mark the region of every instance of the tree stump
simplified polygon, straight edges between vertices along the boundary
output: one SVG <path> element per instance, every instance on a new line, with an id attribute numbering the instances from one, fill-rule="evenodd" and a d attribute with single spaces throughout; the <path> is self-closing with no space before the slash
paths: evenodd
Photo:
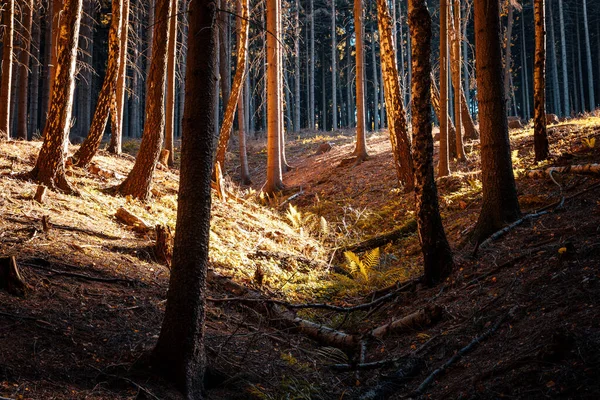
<path id="1" fill-rule="evenodd" d="M 160 155 L 159 159 L 159 163 L 166 167 L 168 166 L 168 158 L 169 160 L 170 151 L 167 149 L 162 149 Z"/>
<path id="2" fill-rule="evenodd" d="M 154 248 L 155 256 L 159 262 L 166 265 L 170 270 L 171 266 L 173 253 L 173 236 L 170 229 L 167 225 L 162 225 L 158 224 L 160 225 L 156 225 L 156 242 Z"/>
<path id="3" fill-rule="evenodd" d="M 46 196 L 47 189 L 46 186 L 42 185 L 39 185 L 37 188 L 34 198 L 34 200 L 41 204 L 44 204 Z"/>
<path id="4" fill-rule="evenodd" d="M 16 296 L 24 297 L 28 288 L 20 273 L 14 256 L 9 257 L 4 257 L 0 258 L 0 289 L 4 289 L 9 293 Z"/>

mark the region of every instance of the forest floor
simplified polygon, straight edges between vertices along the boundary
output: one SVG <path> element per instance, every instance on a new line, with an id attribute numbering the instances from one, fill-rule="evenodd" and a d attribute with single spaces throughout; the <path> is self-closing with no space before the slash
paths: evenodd
<path id="1" fill-rule="evenodd" d="M 524 214 L 534 212 L 565 198 L 564 207 L 524 223 L 478 251 L 464 242 L 477 219 L 481 198 L 477 141 L 467 143 L 467 163 L 452 163 L 452 176 L 438 180 L 440 204 L 447 234 L 455 253 L 456 268 L 450 279 L 435 288 L 404 284 L 421 275 L 421 253 L 414 227 L 414 196 L 398 189 L 386 132 L 368 135 L 370 159 L 357 166 L 343 162 L 354 149 L 351 132 L 302 132 L 287 143 L 287 157 L 293 170 L 285 174 L 286 194 L 270 199 L 259 196 L 266 156 L 263 139 L 249 140 L 253 187 L 238 187 L 235 154 L 227 154 L 227 202 L 214 197 L 211 236 L 211 276 L 208 295 L 212 300 L 207 312 L 208 399 L 258 399 L 493 398 L 598 398 L 600 367 L 600 177 L 591 175 L 557 174 L 534 179 L 523 176 L 528 169 L 600 162 L 600 117 L 589 116 L 550 128 L 551 161 L 534 165 L 531 127 L 510 133 L 520 203 Z M 157 170 L 152 201 L 145 203 L 111 195 L 104 189 L 118 184 L 132 167 L 132 157 L 101 153 L 96 159 L 96 173 L 69 168 L 69 177 L 82 195 L 76 197 L 49 192 L 43 204 L 33 200 L 37 185 L 17 180 L 15 175 L 32 167 L 41 143 L 0 142 L 0 257 L 15 256 L 28 289 L 25 297 L 15 297 L 0 289 L 0 397 L 15 399 L 173 399 L 173 392 L 154 378 L 137 372 L 133 365 L 152 349 L 159 335 L 170 270 L 156 260 L 153 230 L 131 229 L 114 218 L 120 206 L 143 218 L 151 226 L 164 223 L 174 229 L 178 171 L 162 169 Z M 354 348 L 341 352 L 276 323 L 267 312 L 267 303 L 216 300 L 239 295 L 241 287 L 266 299 L 278 299 L 292 303 L 323 302 L 346 307 L 370 302 L 389 292 L 388 300 L 355 312 L 308 309 L 296 312 L 298 316 L 362 338 L 375 328 L 435 305 L 442 315 L 419 326 L 407 326 L 366 343 L 362 352 Z M 376 250 L 344 254 L 344 247 L 401 227 L 408 227 L 406 234 Z M 418 385 L 457 354 L 461 355 L 439 373 L 418 393 Z M 347 364 L 351 368 L 362 362 L 361 371 L 337 371 L 331 364 Z M 316 155 L 317 147 L 326 141 L 333 145 L 328 153 Z M 45 231 L 42 220 L 51 222 Z"/>

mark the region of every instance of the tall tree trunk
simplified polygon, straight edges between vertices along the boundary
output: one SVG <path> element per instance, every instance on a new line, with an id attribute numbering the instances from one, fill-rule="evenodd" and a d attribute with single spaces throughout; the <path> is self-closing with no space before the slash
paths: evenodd
<path id="1" fill-rule="evenodd" d="M 218 72 L 215 62 L 217 49 L 216 44 L 216 8 L 213 0 L 192 0 L 189 6 L 189 31 L 194 40 L 190 40 L 187 63 L 186 89 L 187 93 L 183 121 L 182 153 L 181 158 L 182 164 L 180 181 L 177 220 L 173 257 L 165 314 L 159 338 L 153 353 L 153 364 L 171 380 L 187 399 L 200 399 L 204 396 L 203 385 L 206 362 L 204 347 L 205 332 L 206 282 L 209 250 L 211 200 L 211 177 L 213 150 L 213 138 L 216 132 L 212 116 L 216 107 L 214 92 L 216 88 L 214 77 Z M 202 96 L 194 95 L 203 92 Z"/>
<path id="2" fill-rule="evenodd" d="M 111 139 L 108 147 L 108 151 L 114 154 L 121 154 L 122 150 L 122 140 L 124 129 L 124 122 L 125 98 L 127 69 L 128 47 L 129 26 L 130 0 L 122 0 L 122 23 L 119 35 L 120 45 L 119 66 L 117 76 L 116 89 L 112 91 L 114 98 L 111 102 L 111 115 L 112 119 L 111 132 Z"/>
<path id="3" fill-rule="evenodd" d="M 141 124 L 140 111 L 143 86 L 142 83 L 143 78 L 142 71 L 136 68 L 132 68 L 132 94 L 130 104 L 130 113 L 129 136 L 136 138 L 141 136 Z M 133 42 L 132 65 L 143 65 L 142 53 L 143 43 L 139 40 Z M 135 7 L 136 17 L 133 26 L 137 36 L 141 38 L 142 34 L 142 12 L 141 7 Z"/>
<path id="4" fill-rule="evenodd" d="M 278 72 L 280 59 L 279 54 L 281 50 L 279 39 L 280 36 L 279 27 L 280 0 L 267 0 L 266 9 L 267 37 L 267 112 L 268 116 L 267 139 L 267 179 L 263 189 L 268 194 L 272 194 L 283 188 L 280 146 L 281 135 L 280 132 L 280 101 L 281 91 L 279 85 Z"/>
<path id="5" fill-rule="evenodd" d="M 17 135 L 18 139 L 27 140 L 28 136 L 28 98 L 29 76 L 29 67 L 32 31 L 34 0 L 28 0 L 26 4 L 23 4 L 22 12 L 25 12 L 25 16 L 23 24 L 23 34 L 21 56 L 19 61 L 21 70 L 20 74 L 19 91 L 19 109 Z"/>
<path id="6" fill-rule="evenodd" d="M 52 42 L 53 32 L 57 29 L 53 22 L 53 6 L 54 0 L 46 0 L 46 7 L 44 11 L 45 26 L 44 39 L 44 53 L 42 65 L 43 69 L 42 78 L 43 76 L 42 83 L 43 81 L 42 91 L 40 113 L 40 126 L 45 126 L 47 115 L 49 108 L 49 95 L 52 89 L 53 80 L 51 78 L 51 55 L 55 50 L 52 46 Z"/>
<path id="7" fill-rule="evenodd" d="M 68 141 L 75 82 L 76 61 L 79 32 L 82 10 L 82 0 L 66 0 L 60 23 L 60 34 L 57 38 L 57 71 L 56 78 L 53 83 L 53 90 L 54 94 L 50 106 L 43 135 L 44 140 L 34 168 L 26 176 L 31 179 L 43 184 L 52 189 L 57 189 L 69 193 L 76 193 L 67 180 L 64 167 L 64 143 Z"/>
<path id="8" fill-rule="evenodd" d="M 15 8 L 14 0 L 6 0 L 4 5 L 6 9 L 3 13 L 4 25 L 5 25 L 3 41 L 2 56 L 2 71 L 0 89 L 0 139 L 10 139 L 11 108 L 12 70 L 14 56 L 13 51 L 14 34 L 15 24 L 14 22 Z"/>
<path id="9" fill-rule="evenodd" d="M 79 71 L 80 80 L 77 86 L 77 98 L 78 100 L 76 129 L 78 137 L 85 137 L 89 131 L 92 117 L 92 83 L 93 77 L 92 64 L 94 40 L 93 28 L 95 9 L 95 0 L 85 0 L 83 5 L 84 11 L 81 22 L 80 37 L 81 61 L 91 67 L 83 68 Z"/>
<path id="10" fill-rule="evenodd" d="M 250 176 L 248 164 L 246 139 L 247 133 L 246 123 L 247 119 L 245 113 L 245 108 L 243 95 L 239 97 L 238 104 L 238 124 L 239 146 L 240 168 L 240 175 L 241 181 L 243 185 L 250 185 L 252 182 Z"/>
<path id="11" fill-rule="evenodd" d="M 32 44 L 31 48 L 32 58 L 31 67 L 32 71 L 31 74 L 30 85 L 31 89 L 30 98 L 29 138 L 33 137 L 39 128 L 39 91 L 40 69 L 41 26 L 41 21 L 42 15 L 40 7 L 36 7 L 35 14 L 35 21 L 32 28 Z"/>
<path id="12" fill-rule="evenodd" d="M 451 73 L 454 90 L 454 97 L 455 135 L 455 149 L 456 156 L 459 161 L 464 161 L 466 158 L 463 141 L 462 130 L 462 116 L 463 90 L 461 82 L 461 48 L 460 44 L 461 40 L 460 13 L 460 0 L 454 0 L 453 7 L 454 15 L 450 19 L 450 28 L 451 42 L 450 46 L 451 52 Z"/>
<path id="13" fill-rule="evenodd" d="M 165 123 L 165 91 L 167 56 L 167 47 L 169 36 L 169 30 L 170 0 L 157 0 L 155 8 L 155 23 L 153 37 L 153 46 L 150 73 L 147 83 L 146 118 L 144 126 L 144 131 L 139 151 L 134 165 L 128 176 L 117 189 L 123 195 L 130 195 L 141 200 L 146 200 L 150 197 L 152 180 L 153 175 L 160 153 Z"/>
<path id="14" fill-rule="evenodd" d="M 430 91 L 431 81 L 431 66 L 430 61 L 432 32 L 430 15 L 424 0 L 409 0 L 409 25 L 412 44 L 412 68 L 413 72 L 412 105 L 412 112 L 414 152 L 416 209 L 419 237 L 424 258 L 424 280 L 429 285 L 434 285 L 441 282 L 451 274 L 454 265 L 451 251 L 444 230 L 439 210 L 437 195 L 437 189 L 434 178 Z"/>
<path id="15" fill-rule="evenodd" d="M 577 44 L 577 64 L 579 83 L 580 109 L 582 113 L 587 110 L 585 102 L 584 77 L 583 78 L 582 59 L 581 42 L 580 33 L 580 25 L 579 14 L 580 13 L 576 12 L 576 28 L 577 36 L 576 34 Z"/>
<path id="16" fill-rule="evenodd" d="M 464 88 L 463 92 L 465 96 L 465 106 L 462 108 L 465 109 L 470 118 L 470 114 L 469 109 L 471 101 L 470 90 L 469 65 L 469 54 L 468 50 L 469 46 L 467 32 L 467 28 L 469 24 L 468 5 L 466 0 L 462 2 L 463 8 L 463 13 L 465 20 L 463 26 L 463 30 L 462 35 L 463 39 L 462 44 L 463 59 L 465 60 L 463 69 L 464 83 L 463 81 Z M 467 128 L 465 125 L 465 137 L 471 139 L 476 139 L 470 136 Z M 465 118 L 464 111 L 463 113 L 463 121 Z"/>
<path id="17" fill-rule="evenodd" d="M 481 154 L 483 194 L 481 211 L 472 237 L 479 243 L 506 224 L 519 218 L 520 212 L 512 166 L 503 80 L 502 54 L 500 34 L 500 13 L 498 0 L 475 0 L 476 67 L 477 71 L 478 102 L 480 112 Z"/>
<path id="18" fill-rule="evenodd" d="M 393 44 L 392 35 L 391 18 L 386 0 L 377 0 L 377 11 L 380 40 L 384 90 L 387 107 L 388 125 L 390 133 L 390 137 L 397 175 L 399 183 L 404 186 L 406 192 L 411 191 L 414 187 L 414 175 L 410 141 L 407 124 L 403 106 L 396 61 L 396 52 Z"/>
<path id="19" fill-rule="evenodd" d="M 332 46 L 332 130 L 334 131 L 338 129 L 338 119 L 337 96 L 337 37 L 336 14 L 336 0 L 331 0 L 331 8 L 332 16 L 331 18 L 332 22 L 331 26 Z"/>
<path id="20" fill-rule="evenodd" d="M 535 46 L 534 89 L 534 138 L 535 160 L 540 161 L 545 160 L 549 155 L 548 142 L 546 128 L 546 79 L 545 75 L 546 59 L 546 35 L 545 12 L 545 0 L 534 0 L 534 7 L 535 31 Z"/>
<path id="21" fill-rule="evenodd" d="M 377 132 L 380 128 L 379 115 L 379 109 L 378 105 L 379 97 L 378 93 L 379 87 L 378 77 L 379 73 L 379 69 L 377 64 L 376 55 L 376 46 L 375 33 L 372 29 L 371 36 L 372 39 L 371 44 L 372 65 L 373 79 L 373 107 L 374 125 L 373 130 Z"/>
<path id="22" fill-rule="evenodd" d="M 178 10 L 178 0 L 171 0 L 171 13 L 169 17 L 169 40 L 167 54 L 168 59 L 167 66 L 166 113 L 165 148 L 169 153 L 167 162 L 169 166 L 174 166 L 174 151 L 175 121 L 176 74 L 177 60 L 177 53 L 176 48 L 177 44 Z"/>
<path id="23" fill-rule="evenodd" d="M 440 0 L 440 119 L 440 139 L 439 150 L 438 173 L 440 177 L 449 175 L 449 149 L 448 120 L 446 117 L 448 114 L 448 74 L 447 70 L 448 62 L 448 36 L 448 0 Z"/>
<path id="24" fill-rule="evenodd" d="M 440 105 L 440 95 L 439 90 L 435 84 L 435 80 L 431 76 L 431 102 L 437 119 L 439 122 L 441 118 L 440 115 L 441 110 Z M 456 137 L 455 127 L 450 117 L 448 115 L 446 116 L 448 123 L 448 134 L 449 138 Z"/>
<path id="25" fill-rule="evenodd" d="M 403 1 L 399 0 L 398 3 L 398 13 L 399 17 L 398 26 L 398 37 L 396 42 L 399 55 L 398 56 L 400 80 L 402 91 L 402 97 L 404 105 L 406 106 L 408 102 L 407 99 L 406 76 L 405 68 L 404 45 L 403 23 L 402 6 Z"/>
<path id="26" fill-rule="evenodd" d="M 310 65 L 309 78 L 310 92 L 309 101 L 310 99 L 309 108 L 309 121 L 310 119 L 309 127 L 311 130 L 315 130 L 315 28 L 314 5 L 314 0 L 309 0 L 310 8 L 310 54 L 309 61 Z"/>
<path id="27" fill-rule="evenodd" d="M 241 8 L 241 15 L 242 23 L 239 27 L 237 49 L 237 60 L 236 71 L 232 88 L 225 112 L 220 132 L 216 160 L 223 168 L 225 160 L 225 156 L 234 120 L 236 108 L 239 101 L 246 72 L 249 26 L 249 0 L 240 0 Z"/>
<path id="28" fill-rule="evenodd" d="M 53 26 L 51 40 L 51 48 L 49 78 L 53 81 L 55 80 L 56 70 L 55 66 L 57 65 L 58 51 L 57 49 L 58 37 L 60 34 L 59 29 L 61 17 L 61 13 L 63 12 L 64 0 L 52 0 L 53 4 L 52 9 L 52 17 L 53 21 L 52 26 Z M 50 108 L 54 91 L 50 90 L 48 103 Z M 50 88 L 54 88 L 53 84 Z"/>
<path id="29" fill-rule="evenodd" d="M 558 72 L 556 52 L 556 45 L 554 29 L 554 21 L 551 0 L 547 4 L 548 13 L 549 17 L 549 28 L 550 34 L 548 38 L 548 42 L 550 47 L 550 57 L 552 76 L 552 96 L 554 107 L 553 112 L 558 115 L 563 115 L 562 108 L 560 102 Z"/>
<path id="30" fill-rule="evenodd" d="M 356 129 L 357 133 L 356 140 L 356 147 L 353 154 L 355 155 L 358 163 L 362 162 L 368 158 L 366 143 L 365 119 L 364 67 L 364 59 L 363 20 L 363 0 L 354 0 L 354 10 L 353 8 L 354 17 L 356 52 L 356 76 L 355 80 L 356 84 Z"/>
<path id="31" fill-rule="evenodd" d="M 584 24 L 585 39 L 586 49 L 587 73 L 588 81 L 588 94 L 589 98 L 590 110 L 591 111 L 595 110 L 596 106 L 595 98 L 594 93 L 594 83 L 592 63 L 592 56 L 590 42 L 589 28 L 588 19 L 587 4 L 587 0 L 582 0 L 583 2 L 582 6 L 583 10 Z"/>
<path id="32" fill-rule="evenodd" d="M 523 87 L 524 99 L 525 114 L 524 118 L 528 121 L 531 117 L 531 112 L 529 91 L 529 74 L 527 56 L 525 34 L 524 25 L 525 27 L 524 14 L 522 14 L 521 21 L 521 40 L 522 69 L 523 67 L 522 75 L 524 83 Z"/>
<path id="33" fill-rule="evenodd" d="M 564 112 L 565 116 L 569 116 L 571 112 L 570 104 L 569 99 L 569 82 L 568 78 L 567 57 L 567 53 L 565 33 L 565 28 L 563 10 L 563 0 L 558 0 L 559 8 L 560 25 L 561 45 L 562 64 L 563 88 L 563 104 Z"/>
<path id="34" fill-rule="evenodd" d="M 121 0 L 112 0 L 112 19 L 109 34 L 109 59 L 103 84 L 99 94 L 96 108 L 89 132 L 87 137 L 78 150 L 73 156 L 73 164 L 83 168 L 87 168 L 100 147 L 103 136 L 108 120 L 111 105 L 114 101 L 119 70 L 121 51 L 121 42 L 119 33 L 121 32 L 122 24 L 122 15 L 123 5 Z"/>
<path id="35" fill-rule="evenodd" d="M 300 38 L 301 34 L 300 17 L 300 4 L 299 0 L 295 0 L 294 23 L 294 47 L 295 55 L 294 59 L 295 63 L 294 84 L 294 131 L 299 132 L 301 128 L 301 113 L 300 111 L 301 103 L 300 82 L 301 84 L 300 67 L 300 60 L 301 56 L 300 49 Z"/>
<path id="36" fill-rule="evenodd" d="M 505 41 L 504 68 L 504 88 L 507 106 L 507 112 L 511 112 L 511 94 L 512 86 L 511 88 L 512 64 L 512 31 L 514 19 L 514 6 L 510 0 L 508 2 L 508 11 L 506 32 Z"/>
<path id="37" fill-rule="evenodd" d="M 380 88 L 379 93 L 379 118 L 381 130 L 386 128 L 386 111 L 384 91 L 381 86 Z M 377 68 L 378 73 L 380 78 L 379 81 L 383 83 L 384 78 L 383 77 L 383 72 L 382 65 L 379 65 L 379 68 Z"/>

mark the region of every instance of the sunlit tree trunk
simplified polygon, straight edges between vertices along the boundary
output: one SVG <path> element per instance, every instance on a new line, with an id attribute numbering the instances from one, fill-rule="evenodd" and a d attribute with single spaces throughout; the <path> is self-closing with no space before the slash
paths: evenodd
<path id="1" fill-rule="evenodd" d="M 431 67 L 430 60 L 432 31 L 431 26 L 431 18 L 424 0 L 408 0 L 408 9 L 409 27 L 412 44 L 412 68 L 413 74 L 412 85 L 412 117 L 414 152 L 416 209 L 419 237 L 424 259 L 424 281 L 429 285 L 438 284 L 451 274 L 454 265 L 451 251 L 442 224 L 437 196 L 437 190 L 434 177 L 433 156 L 433 140 L 432 135 L 430 91 L 431 79 Z"/>
<path id="2" fill-rule="evenodd" d="M 478 102 L 480 113 L 481 154 L 483 195 L 481 211 L 473 233 L 473 239 L 479 243 L 505 225 L 519 218 L 520 212 L 512 166 L 503 80 L 502 52 L 500 34 L 500 13 L 498 0 L 475 0 L 475 29 Z"/>
<path id="3" fill-rule="evenodd" d="M 122 140 L 124 128 L 124 110 L 127 68 L 128 45 L 129 27 L 130 0 L 122 0 L 122 23 L 119 36 L 120 44 L 120 52 L 118 73 L 116 85 L 116 89 L 112 92 L 115 100 L 111 100 L 111 117 L 112 123 L 111 128 L 111 139 L 108 147 L 108 151 L 114 154 L 121 154 L 122 150 Z"/>
<path id="4" fill-rule="evenodd" d="M 43 184 L 52 189 L 56 189 L 69 193 L 76 193 L 67 180 L 64 167 L 64 144 L 68 141 L 75 84 L 76 61 L 79 32 L 82 10 L 82 0 L 66 0 L 60 21 L 60 33 L 57 37 L 57 72 L 52 91 L 54 92 L 50 106 L 43 134 L 44 140 L 34 168 L 26 176 L 31 179 Z"/>
<path id="5" fill-rule="evenodd" d="M 440 177 L 449 175 L 449 149 L 448 120 L 446 117 L 448 114 L 448 74 L 447 70 L 448 60 L 448 45 L 447 41 L 448 23 L 448 0 L 440 0 L 440 121 L 440 139 L 439 150 L 438 173 Z"/>
<path id="6" fill-rule="evenodd" d="M 459 161 L 464 161 L 466 158 L 463 141 L 462 129 L 462 115 L 463 91 L 461 81 L 461 49 L 460 43 L 461 39 L 460 14 L 460 0 L 454 0 L 453 7 L 454 14 L 450 19 L 450 28 L 451 42 L 450 46 L 451 52 L 451 73 L 454 90 L 454 114 L 455 118 L 454 122 L 456 131 L 455 134 L 455 149 L 456 156 Z"/>
<path id="7" fill-rule="evenodd" d="M 249 17 L 249 0 L 240 0 L 241 8 L 240 13 L 242 22 L 239 26 L 238 34 L 237 53 L 237 62 L 234 80 L 221 127 L 217 152 L 216 161 L 223 167 L 227 148 L 234 120 L 236 108 L 239 102 L 241 96 L 244 79 L 246 72 L 249 25 L 248 19 Z"/>
<path id="8" fill-rule="evenodd" d="M 177 58 L 177 54 L 176 47 L 177 43 L 178 15 L 178 0 L 171 0 L 171 13 L 169 17 L 169 40 L 167 54 L 168 59 L 167 64 L 166 112 L 165 141 L 164 147 L 169 153 L 167 162 L 169 166 L 173 166 L 174 162 L 174 151 L 175 121 L 176 74 Z"/>
<path id="9" fill-rule="evenodd" d="M 356 146 L 354 153 L 358 163 L 367 159 L 368 157 L 366 142 L 365 115 L 364 70 L 364 51 L 363 28 L 363 0 L 354 0 L 354 8 L 353 10 L 354 16 L 356 52 L 356 76 L 355 80 L 356 84 Z"/>
<path id="10" fill-rule="evenodd" d="M 146 93 L 147 93 L 144 131 L 139 151 L 134 165 L 128 176 L 117 189 L 123 195 L 130 195 L 141 200 L 146 200 L 150 197 L 153 174 L 159 157 L 165 124 L 165 91 L 167 56 L 167 47 L 169 36 L 169 30 L 170 0 L 157 0 L 155 7 L 155 23 L 153 37 L 153 46 L 150 73 L 148 77 Z"/>
<path id="11" fill-rule="evenodd" d="M 534 0 L 534 7 L 535 33 L 535 45 L 534 86 L 534 141 L 535 157 L 536 161 L 545 160 L 549 155 L 546 127 L 546 114 L 545 110 L 546 102 L 546 79 L 545 75 L 546 59 L 546 35 L 545 12 L 545 0 Z"/>
<path id="12" fill-rule="evenodd" d="M 6 0 L 4 4 L 5 10 L 2 14 L 5 27 L 4 32 L 2 54 L 2 72 L 0 88 L 0 139 L 10 139 L 11 106 L 12 73 L 13 59 L 14 61 L 13 49 L 15 22 L 14 24 L 15 7 L 14 0 Z"/>
<path id="13" fill-rule="evenodd" d="M 119 35 L 122 25 L 122 15 L 123 5 L 121 0 L 112 0 L 112 19 L 109 34 L 109 48 L 108 63 L 102 87 L 99 94 L 96 108 L 88 135 L 78 150 L 73 156 L 73 164 L 83 168 L 87 168 L 100 147 L 103 135 L 108 121 L 111 103 L 114 103 L 114 99 L 118 77 L 121 52 L 121 41 Z"/>
<path id="14" fill-rule="evenodd" d="M 204 399 L 203 385 L 206 362 L 204 346 L 205 333 L 204 329 L 207 291 L 206 284 L 209 250 L 211 199 L 211 175 L 213 152 L 213 138 L 216 132 L 212 116 L 217 105 L 215 101 L 216 83 L 214 77 L 219 73 L 215 63 L 217 50 L 216 43 L 217 30 L 215 18 L 216 9 L 214 0 L 192 0 L 189 4 L 189 29 L 190 37 L 187 64 L 186 89 L 188 93 L 184 110 L 181 161 L 181 173 L 179 187 L 177 220 L 172 264 L 164 318 L 159 338 L 152 356 L 153 366 L 176 385 L 186 399 Z"/>
<path id="15" fill-rule="evenodd" d="M 280 67 L 279 63 L 280 43 L 278 39 L 280 38 L 278 19 L 279 21 L 280 5 L 279 0 L 266 0 L 266 22 L 268 34 L 267 39 L 267 111 L 268 124 L 267 129 L 267 179 L 263 189 L 265 193 L 271 194 L 283 189 L 281 160 L 280 149 L 280 142 L 281 138 L 280 129 L 280 101 L 281 91 L 279 86 L 278 71 Z"/>
<path id="16" fill-rule="evenodd" d="M 395 167 L 399 183 L 408 191 L 414 189 L 414 178 L 410 139 L 404 110 L 396 61 L 396 52 L 393 44 L 391 18 L 386 0 L 377 0 L 377 11 L 380 40 L 384 90 L 387 109 L 388 126 L 394 159 Z"/>
<path id="17" fill-rule="evenodd" d="M 377 63 L 376 54 L 376 39 L 375 32 L 372 30 L 371 35 L 372 40 L 371 41 L 372 68 L 373 76 L 373 111 L 374 123 L 373 130 L 377 132 L 380 128 L 379 115 L 379 109 L 378 105 L 379 99 L 379 84 L 378 80 L 379 70 Z"/>

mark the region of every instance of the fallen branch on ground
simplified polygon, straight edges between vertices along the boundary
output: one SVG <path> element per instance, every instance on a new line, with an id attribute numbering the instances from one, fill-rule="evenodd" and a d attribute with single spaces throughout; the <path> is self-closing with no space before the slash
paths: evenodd
<path id="1" fill-rule="evenodd" d="M 596 175 L 600 174 L 600 164 L 584 164 L 582 165 L 572 165 L 560 167 L 552 167 L 544 169 L 538 170 L 534 170 L 525 172 L 525 177 L 530 178 L 543 178 L 547 175 L 551 175 L 552 173 L 565 174 L 569 173 L 580 174 L 587 174 Z"/>
<path id="2" fill-rule="evenodd" d="M 442 374 L 452 365 L 465 355 L 471 351 L 480 343 L 496 332 L 505 320 L 510 317 L 512 318 L 518 306 L 514 306 L 495 323 L 493 327 L 481 335 L 475 338 L 466 346 L 461 349 L 445 363 L 440 367 L 432 372 L 419 386 L 414 393 L 416 395 L 422 394 L 425 390 L 433 381 L 436 377 Z"/>
<path id="3" fill-rule="evenodd" d="M 416 329 L 430 325 L 440 320 L 442 316 L 442 308 L 437 305 L 429 305 L 400 319 L 394 320 L 389 323 L 376 328 L 370 332 L 370 336 L 377 338 L 381 338 L 394 332 L 397 332 Z"/>
<path id="4" fill-rule="evenodd" d="M 346 246 L 337 249 L 335 250 L 350 251 L 355 253 L 364 252 L 379 247 L 403 238 L 417 231 L 417 225 L 416 220 L 411 220 L 400 228 L 392 231 L 369 239 L 358 243 Z"/>
<path id="5" fill-rule="evenodd" d="M 145 220 L 138 216 L 125 209 L 124 207 L 120 207 L 117 211 L 115 215 L 116 219 L 126 225 L 130 226 L 135 229 L 140 230 L 145 232 L 154 229 Z"/>

